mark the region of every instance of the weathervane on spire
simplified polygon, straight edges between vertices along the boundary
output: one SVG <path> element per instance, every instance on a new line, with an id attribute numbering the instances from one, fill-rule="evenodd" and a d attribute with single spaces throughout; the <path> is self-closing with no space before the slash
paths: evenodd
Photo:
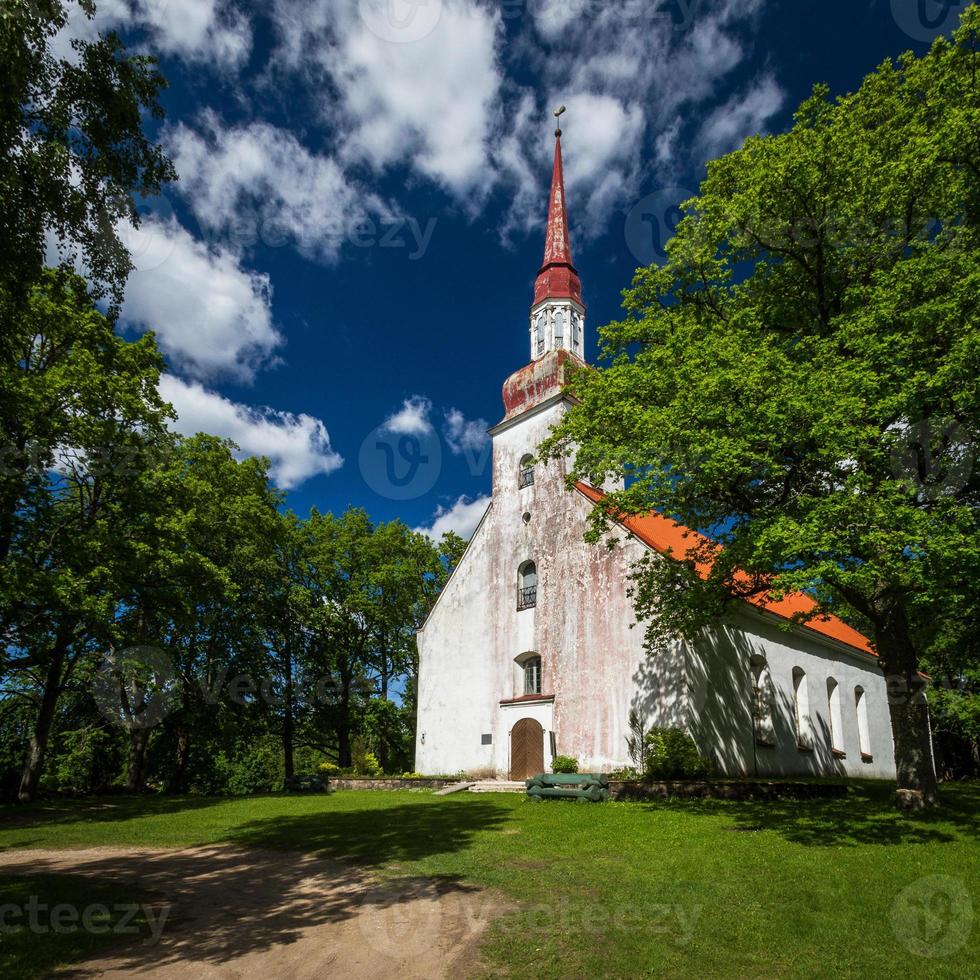
<path id="1" fill-rule="evenodd" d="M 554 110 L 553 114 L 556 119 L 556 128 L 555 135 L 559 139 L 562 133 L 560 126 L 560 117 L 566 110 L 565 104 Z"/>

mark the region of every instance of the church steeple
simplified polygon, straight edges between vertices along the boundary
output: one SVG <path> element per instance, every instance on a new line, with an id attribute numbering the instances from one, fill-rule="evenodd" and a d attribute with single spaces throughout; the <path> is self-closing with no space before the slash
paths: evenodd
<path id="1" fill-rule="evenodd" d="M 533 304 L 530 313 L 531 356 L 534 360 L 553 350 L 567 350 L 582 358 L 584 349 L 584 306 L 581 295 L 581 283 L 577 272 L 572 263 L 562 165 L 561 130 L 559 125 L 555 131 L 555 149 L 543 263 L 536 278 Z M 566 110 L 562 107 L 554 113 L 558 118 Z"/>

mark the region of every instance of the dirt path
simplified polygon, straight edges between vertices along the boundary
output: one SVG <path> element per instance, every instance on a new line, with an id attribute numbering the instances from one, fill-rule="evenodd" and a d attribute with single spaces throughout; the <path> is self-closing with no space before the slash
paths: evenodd
<path id="1" fill-rule="evenodd" d="M 402 879 L 389 884 L 361 871 L 303 854 L 213 846 L 178 850 L 99 849 L 10 851 L 0 853 L 0 872 L 73 873 L 134 888 L 134 901 L 147 904 L 151 921 L 160 926 L 157 942 L 145 935 L 116 947 L 109 956 L 79 964 L 70 971 L 70 977 L 92 977 L 208 980 L 390 976 L 424 978 L 465 975 L 476 962 L 478 942 L 491 919 L 503 910 L 503 904 L 482 890 L 448 879 Z"/>

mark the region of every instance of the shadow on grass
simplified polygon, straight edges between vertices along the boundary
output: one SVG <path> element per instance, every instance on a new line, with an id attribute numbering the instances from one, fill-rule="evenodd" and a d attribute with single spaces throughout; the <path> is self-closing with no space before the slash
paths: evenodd
<path id="1" fill-rule="evenodd" d="M 220 965 L 254 953 L 286 947 L 303 939 L 310 928 L 355 919 L 359 944 L 387 956 L 401 957 L 405 943 L 422 942 L 431 952 L 457 935 L 466 936 L 468 907 L 481 908 L 481 890 L 452 875 L 381 880 L 371 872 L 385 863 L 466 849 L 475 834 L 496 827 L 510 815 L 508 809 L 484 800 L 461 805 L 400 804 L 382 809 L 357 809 L 255 820 L 230 833 L 221 844 L 137 853 L 72 852 L 7 854 L 0 858 L 0 873 L 65 874 L 152 894 L 167 904 L 172 912 L 159 944 L 151 947 L 133 945 L 113 953 L 113 969 L 135 974 L 170 964 L 193 970 L 196 964 Z"/>
<path id="2" fill-rule="evenodd" d="M 100 822 L 123 821 L 146 816 L 173 814 L 215 806 L 229 801 L 230 797 L 176 796 L 135 796 L 111 796 L 45 801 L 26 806 L 5 805 L 0 808 L 0 830 L 79 822 Z"/>
<path id="3" fill-rule="evenodd" d="M 246 847 L 303 851 L 354 863 L 362 867 L 377 867 L 392 861 L 414 861 L 433 855 L 461 850 L 467 847 L 476 832 L 495 829 L 513 813 L 510 809 L 488 801 L 470 799 L 463 801 L 443 801 L 365 809 L 327 811 L 298 815 L 280 815 L 244 823 L 226 838 L 230 842 Z"/>
<path id="4" fill-rule="evenodd" d="M 894 784 L 880 782 L 851 783 L 848 794 L 842 798 L 774 801 L 727 801 L 715 800 L 673 801 L 659 805 L 707 815 L 722 816 L 733 820 L 733 830 L 770 830 L 795 843 L 810 846 L 850 846 L 870 844 L 898 845 L 920 843 L 939 843 L 976 838 L 980 829 L 980 783 L 945 784 L 941 792 L 941 805 L 921 814 L 907 815 L 899 813 L 894 806 Z"/>

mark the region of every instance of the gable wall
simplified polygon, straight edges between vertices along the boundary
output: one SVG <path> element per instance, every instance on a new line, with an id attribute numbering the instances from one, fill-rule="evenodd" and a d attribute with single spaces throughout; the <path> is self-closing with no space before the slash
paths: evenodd
<path id="1" fill-rule="evenodd" d="M 533 487 L 518 489 L 519 459 L 538 446 L 565 407 L 558 403 L 495 433 L 493 443 L 493 504 L 419 638 L 421 660 L 416 768 L 423 773 L 509 774 L 511 728 L 521 717 L 534 717 L 545 727 L 545 766 L 550 764 L 552 732 L 556 752 L 577 757 L 583 770 L 609 770 L 627 764 L 628 712 L 637 706 L 646 725 L 685 727 L 723 773 L 733 775 L 845 775 L 891 778 L 894 768 L 884 680 L 876 665 L 812 634 L 784 630 L 762 615 L 746 610 L 696 644 L 677 643 L 665 654 L 647 657 L 627 592 L 629 566 L 645 552 L 644 546 L 622 534 L 616 549 L 586 543 L 582 537 L 590 504 L 581 494 L 564 488 L 564 463 L 537 464 Z M 753 733 L 751 656 L 765 655 L 772 679 L 775 747 L 758 747 Z M 793 666 L 806 670 L 814 735 L 813 752 L 800 752 L 793 727 Z M 522 677 L 514 659 L 532 650 L 542 657 L 542 694 L 555 696 L 553 702 L 500 704 L 523 694 Z M 840 683 L 845 760 L 832 757 L 828 732 L 826 676 Z M 860 761 L 853 687 L 859 683 L 866 689 L 874 761 Z M 537 563 L 538 603 L 533 609 L 517 611 L 518 566 L 529 558 Z M 483 734 L 492 734 L 492 745 L 482 745 Z"/>

